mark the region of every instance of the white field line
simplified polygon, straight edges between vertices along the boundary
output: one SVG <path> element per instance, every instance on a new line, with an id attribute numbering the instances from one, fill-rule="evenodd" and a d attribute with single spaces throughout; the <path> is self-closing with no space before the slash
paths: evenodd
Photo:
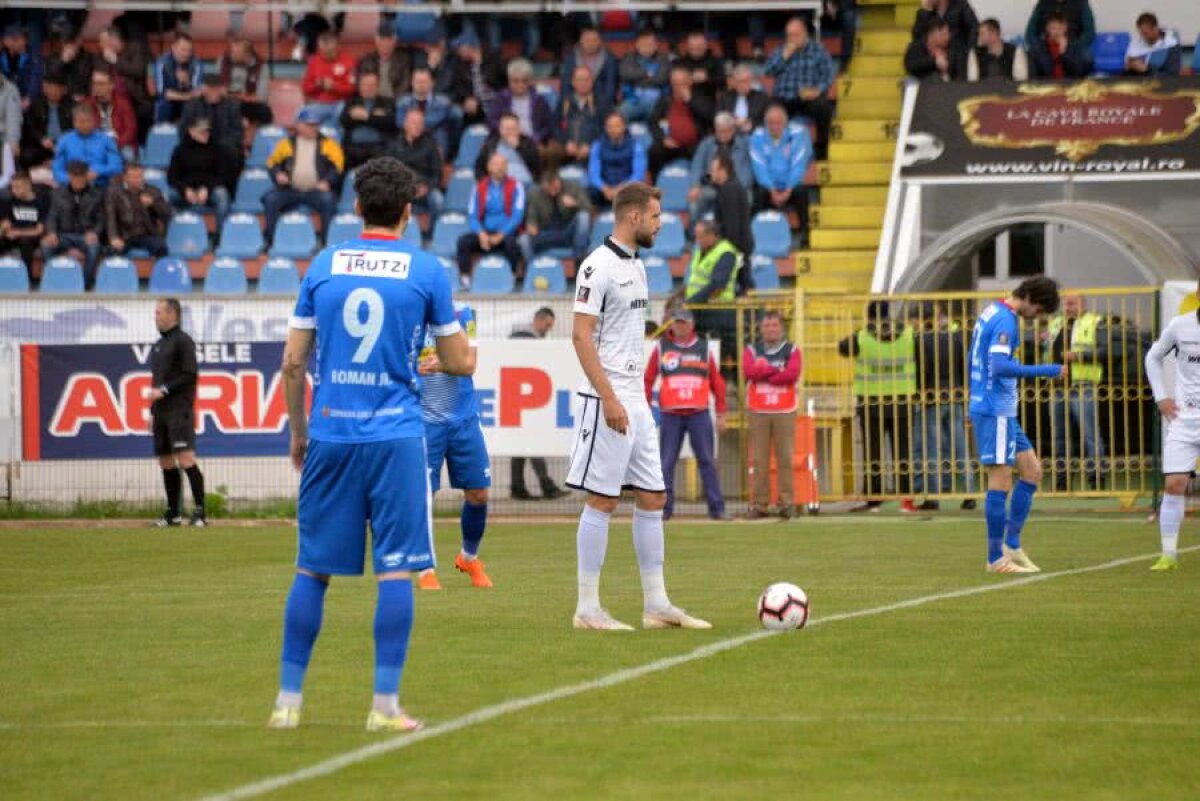
<path id="1" fill-rule="evenodd" d="M 675 656 L 663 658 L 635 667 L 621 670 L 593 679 L 488 706 L 411 734 L 403 734 L 323 760 L 308 767 L 249 783 L 225 792 L 203 797 L 200 801 L 236 801 L 257 797 L 307 781 L 327 776 L 354 765 L 517 712 L 618 685 L 717 655 L 780 634 L 763 630 L 715 642 Z M 942 601 L 974 596 L 1048 581 L 1052 579 L 1102 571 L 1147 561 L 1158 554 L 1146 554 L 1073 569 L 1030 575 L 1010 580 L 924 596 L 881 606 L 830 615 L 812 620 L 808 627 L 892 613 Z M 1200 550 L 1198 545 L 1180 549 L 1180 553 Z"/>

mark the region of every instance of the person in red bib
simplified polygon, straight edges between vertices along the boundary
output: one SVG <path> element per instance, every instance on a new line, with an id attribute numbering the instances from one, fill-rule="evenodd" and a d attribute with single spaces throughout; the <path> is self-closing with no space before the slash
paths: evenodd
<path id="1" fill-rule="evenodd" d="M 667 496 L 664 517 L 669 518 L 673 511 L 673 488 L 675 468 L 686 434 L 698 461 L 710 519 L 728 520 L 714 456 L 714 426 L 709 410 L 710 394 L 715 402 L 717 432 L 724 432 L 726 407 L 725 385 L 716 358 L 710 353 L 708 339 L 696 335 L 693 313 L 681 308 L 673 314 L 672 324 L 650 355 L 644 376 L 647 399 L 651 399 L 654 386 L 661 372 L 661 383 L 659 391 L 660 421 L 660 449 Z"/>
<path id="2" fill-rule="evenodd" d="M 750 476 L 752 484 L 752 503 L 749 516 L 753 520 L 767 517 L 770 498 L 770 455 L 773 447 L 778 477 L 779 516 L 785 520 L 790 519 L 793 509 L 793 483 L 791 479 L 795 436 L 795 415 L 797 408 L 797 382 L 801 373 L 801 350 L 786 339 L 780 312 L 771 310 L 764 313 L 760 326 L 761 339 L 744 350 L 743 369 L 747 382 L 747 403 L 750 438 Z"/>

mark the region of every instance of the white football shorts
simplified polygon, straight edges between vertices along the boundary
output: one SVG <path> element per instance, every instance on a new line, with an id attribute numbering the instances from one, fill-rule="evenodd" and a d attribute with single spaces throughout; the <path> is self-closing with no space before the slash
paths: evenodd
<path id="1" fill-rule="evenodd" d="M 1200 418 L 1179 418 L 1168 424 L 1163 446 L 1162 463 L 1163 474 L 1186 473 L 1196 472 L 1197 462 L 1200 457 Z"/>
<path id="2" fill-rule="evenodd" d="M 610 428 L 605 421 L 600 398 L 578 392 L 575 413 L 574 442 L 566 484 L 570 487 L 609 497 L 619 497 L 624 488 L 655 492 L 665 492 L 660 454 L 658 430 L 651 409 L 644 398 L 621 398 L 629 421 L 626 432 L 622 434 Z"/>

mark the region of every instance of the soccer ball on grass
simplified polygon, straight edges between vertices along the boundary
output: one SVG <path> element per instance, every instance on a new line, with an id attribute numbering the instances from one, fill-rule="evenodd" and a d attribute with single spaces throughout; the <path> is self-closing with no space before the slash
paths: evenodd
<path id="1" fill-rule="evenodd" d="M 796 630 L 801 629 L 806 625 L 809 614 L 809 603 L 806 593 L 799 587 L 793 584 L 781 582 L 768 586 L 760 596 L 758 602 L 758 617 L 764 628 L 775 631 Z"/>

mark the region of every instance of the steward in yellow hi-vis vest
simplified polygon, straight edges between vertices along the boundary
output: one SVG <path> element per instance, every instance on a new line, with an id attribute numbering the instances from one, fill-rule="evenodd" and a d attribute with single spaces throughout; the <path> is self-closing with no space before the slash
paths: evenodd
<path id="1" fill-rule="evenodd" d="M 1054 449 L 1051 462 L 1056 488 L 1061 491 L 1099 488 L 1102 482 L 1105 445 L 1098 388 L 1104 380 L 1109 359 L 1111 328 L 1106 317 L 1086 309 L 1085 297 L 1077 295 L 1064 295 L 1062 313 L 1049 320 L 1044 347 L 1043 362 L 1062 363 L 1064 353 L 1075 354 L 1069 364 L 1069 384 L 1055 385 L 1052 398 Z"/>
<path id="2" fill-rule="evenodd" d="M 912 330 L 901 321 L 891 319 L 888 301 L 875 300 L 868 305 L 865 325 L 838 344 L 839 355 L 855 359 L 854 389 L 856 398 L 856 417 L 862 433 L 865 458 L 864 493 L 867 498 L 867 509 L 881 505 L 879 498 L 886 490 L 884 453 L 885 444 L 891 455 L 889 470 L 895 471 L 895 490 L 902 495 L 910 492 L 911 466 L 911 403 L 916 391 L 915 337 Z M 912 505 L 911 498 L 905 500 L 906 509 Z"/>

